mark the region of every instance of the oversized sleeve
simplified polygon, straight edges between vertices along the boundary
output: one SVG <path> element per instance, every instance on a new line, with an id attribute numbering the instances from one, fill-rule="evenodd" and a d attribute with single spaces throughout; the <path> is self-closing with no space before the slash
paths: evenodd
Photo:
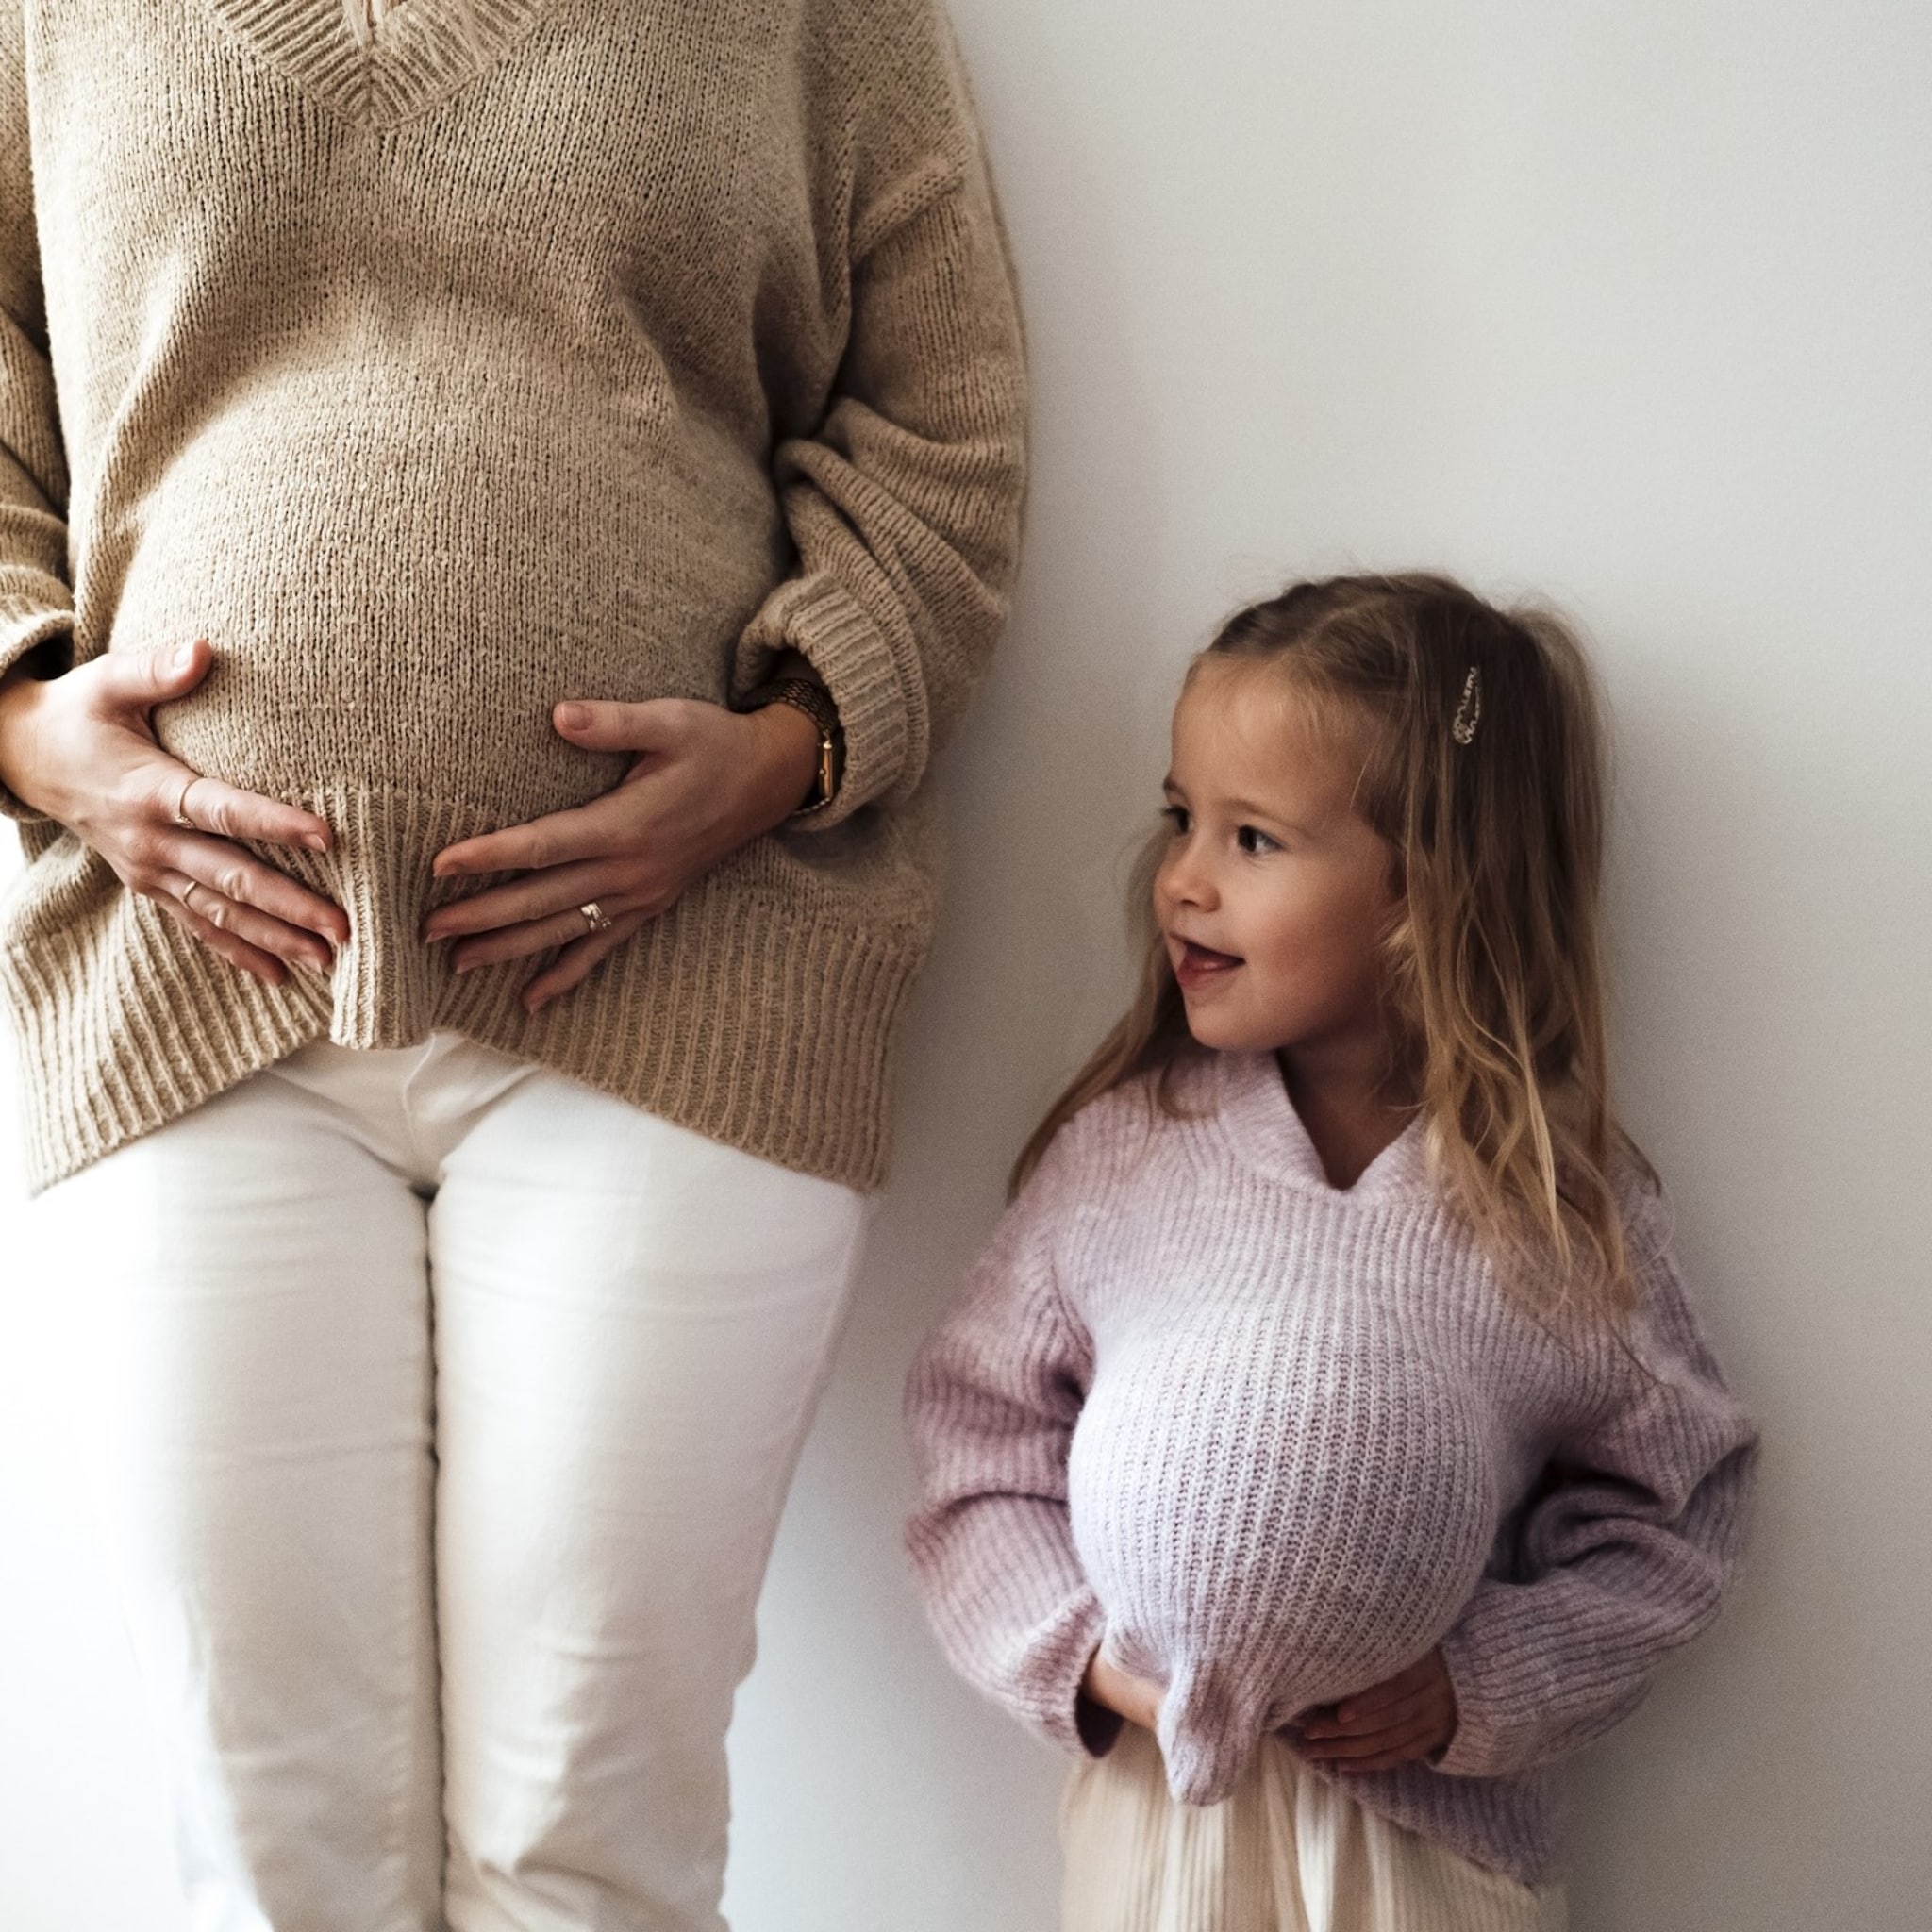
<path id="1" fill-rule="evenodd" d="M 964 707 L 1003 624 L 1017 559 L 1024 470 L 1025 391 L 1022 333 L 1008 253 L 967 87 L 943 13 L 918 0 L 908 44 L 897 50 L 864 112 L 892 124 L 874 140 L 880 158 L 860 173 L 850 213 L 850 312 L 844 354 L 821 424 L 778 444 L 773 467 L 797 567 L 755 614 L 741 640 L 733 683 L 739 693 L 760 681 L 775 652 L 801 651 L 830 692 L 843 731 L 845 766 L 834 805 L 796 823 L 808 832 L 831 826 L 871 802 L 900 803 L 919 786 L 939 736 Z"/>
<path id="2" fill-rule="evenodd" d="M 1660 1236 L 1637 1267 L 1640 1293 L 1626 1354 L 1616 1354 L 1610 1393 L 1591 1424 L 1559 1447 L 1521 1519 L 1507 1574 L 1487 1575 L 1441 1646 L 1460 1711 L 1457 1730 L 1435 1769 L 1451 1775 L 1493 1776 L 1524 1771 L 1564 1757 L 1610 1729 L 1641 1703 L 1661 1662 L 1710 1624 L 1740 1563 L 1758 1449 L 1758 1430 L 1724 1380 Z"/>
<path id="3" fill-rule="evenodd" d="M 1058 1143 L 1007 1214 L 970 1276 L 961 1301 L 923 1347 L 908 1380 L 905 1415 L 919 1475 L 919 1501 L 906 1532 L 908 1549 L 933 1629 L 958 1673 L 1049 1740 L 1072 1751 L 1107 1749 L 1120 1722 L 1082 1698 L 1079 1685 L 1104 1632 L 1104 1614 L 1076 1555 L 1068 1512 L 1068 1450 L 1091 1372 L 1092 1341 L 1063 1298 L 1054 1251 L 1070 1206 L 1068 1163 Z"/>
<path id="4" fill-rule="evenodd" d="M 66 514 L 68 474 L 48 346 L 30 164 L 30 134 L 22 7 L 0 0 L 0 677 L 42 646 L 72 635 L 73 597 L 68 575 Z M 0 784 L 0 814 L 22 821 L 43 820 Z"/>

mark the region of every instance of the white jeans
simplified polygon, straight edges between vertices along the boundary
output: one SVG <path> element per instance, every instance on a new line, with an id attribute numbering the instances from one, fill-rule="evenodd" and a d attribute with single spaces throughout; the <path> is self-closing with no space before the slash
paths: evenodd
<path id="1" fill-rule="evenodd" d="M 315 1045 L 58 1186 L 41 1203 L 91 1314 L 90 1421 L 133 1640 L 165 1750 L 192 1932 L 717 1932 L 728 1825 L 724 1729 L 753 1653 L 755 1605 L 777 1520 L 843 1313 L 868 1216 L 862 1195 L 747 1156 L 450 1034 L 390 1052 Z"/>

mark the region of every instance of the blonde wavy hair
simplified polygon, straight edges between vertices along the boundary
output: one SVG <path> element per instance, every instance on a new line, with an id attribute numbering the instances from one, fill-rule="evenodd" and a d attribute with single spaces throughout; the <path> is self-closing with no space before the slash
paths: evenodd
<path id="1" fill-rule="evenodd" d="M 1361 728 L 1365 753 L 1356 808 L 1389 845 L 1403 910 L 1387 941 L 1387 991 L 1424 1118 L 1431 1174 L 1490 1256 L 1505 1287 L 1544 1313 L 1583 1310 L 1618 1318 L 1636 1300 L 1616 1180 L 1620 1167 L 1654 1188 L 1654 1170 L 1615 1121 L 1610 1108 L 1598 933 L 1605 802 L 1605 752 L 1599 703 L 1584 652 L 1559 619 L 1539 608 L 1498 609 L 1446 576 L 1420 573 L 1307 581 L 1236 613 L 1195 662 L 1234 659 L 1274 667 L 1302 694 Z M 1152 880 L 1170 833 L 1160 832 L 1136 866 L 1134 917 L 1146 950 L 1135 1001 L 1048 1113 L 1021 1154 L 1011 1179 L 1017 1192 L 1064 1123 L 1098 1096 L 1149 1073 L 1159 1106 L 1174 1113 L 1174 1074 L 1199 1053 L 1152 908 Z"/>

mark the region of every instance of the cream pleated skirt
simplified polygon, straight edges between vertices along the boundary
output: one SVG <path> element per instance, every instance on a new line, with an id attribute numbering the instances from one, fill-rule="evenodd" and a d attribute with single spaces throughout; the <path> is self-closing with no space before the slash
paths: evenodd
<path id="1" fill-rule="evenodd" d="M 1177 1805 L 1168 1791 L 1158 1748 L 1149 1731 L 1128 1724 L 1108 1756 L 1077 1766 L 1065 1790 L 1060 1822 L 1065 1865 L 1061 1932 L 1563 1932 L 1567 1915 L 1560 1886 L 1533 1887 L 1470 1861 L 1362 1807 L 1343 1788 L 1308 1771 L 1280 1739 L 1267 1739 L 1252 1768 L 1228 1799 L 1208 1808 Z"/>

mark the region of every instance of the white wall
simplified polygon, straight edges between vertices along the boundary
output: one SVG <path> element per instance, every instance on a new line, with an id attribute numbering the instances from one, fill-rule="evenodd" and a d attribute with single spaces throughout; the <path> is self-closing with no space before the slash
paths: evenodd
<path id="1" fill-rule="evenodd" d="M 1679 1195 L 1682 1245 L 1728 1366 L 1767 1424 L 1768 1450 L 1752 1571 L 1724 1624 L 1583 1771 L 1577 1932 L 1770 1932 L 1924 1927 L 1932 1888 L 1932 1505 L 1928 954 L 1932 954 L 1932 627 L 1924 574 L 1932 520 L 1931 14 L 1905 1 L 1349 1 L 958 0 L 1024 279 L 1039 394 L 1037 479 L 1025 583 L 1000 672 L 948 764 L 957 841 L 948 922 L 908 1047 L 899 1172 L 842 1360 L 781 1542 L 736 1743 L 740 1824 L 732 1901 L 738 1932 L 1049 1932 L 1057 1766 L 942 1674 L 899 1570 L 897 1387 L 905 1360 L 995 1211 L 999 1174 L 1019 1136 L 1116 1004 L 1118 856 L 1153 800 L 1174 673 L 1230 601 L 1307 568 L 1425 561 L 1564 598 L 1596 637 L 1622 739 L 1613 921 L 1625 1109 Z M 19 1289 L 10 1205 L 0 1347 L 0 1920 L 12 1932 L 169 1932 L 162 1830 L 118 1639 L 50 1431 L 63 1411 L 43 1373 L 44 1301 Z"/>

